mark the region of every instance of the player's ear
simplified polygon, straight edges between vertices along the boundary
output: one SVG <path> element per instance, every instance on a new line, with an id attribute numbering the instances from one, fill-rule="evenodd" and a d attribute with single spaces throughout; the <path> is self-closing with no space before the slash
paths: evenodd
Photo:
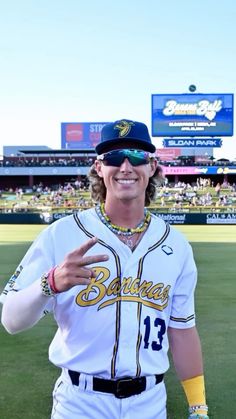
<path id="1" fill-rule="evenodd" d="M 102 162 L 99 160 L 95 160 L 94 165 L 94 167 L 99 177 L 103 177 L 102 170 Z"/>
<path id="2" fill-rule="evenodd" d="M 157 160 L 154 158 L 150 160 L 150 166 L 151 172 L 150 177 L 153 176 L 156 170 L 158 163 L 157 165 Z"/>

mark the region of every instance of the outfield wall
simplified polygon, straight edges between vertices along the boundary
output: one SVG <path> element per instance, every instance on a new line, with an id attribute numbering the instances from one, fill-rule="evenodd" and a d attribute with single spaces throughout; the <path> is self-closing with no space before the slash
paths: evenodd
<path id="1" fill-rule="evenodd" d="M 151 211 L 163 219 L 170 224 L 174 224 L 179 225 L 183 224 L 188 225 L 236 225 L 236 213 L 162 213 Z M 0 224 L 50 224 L 55 221 L 65 216 L 69 215 L 69 213 L 13 213 L 2 213 L 0 216 Z"/>

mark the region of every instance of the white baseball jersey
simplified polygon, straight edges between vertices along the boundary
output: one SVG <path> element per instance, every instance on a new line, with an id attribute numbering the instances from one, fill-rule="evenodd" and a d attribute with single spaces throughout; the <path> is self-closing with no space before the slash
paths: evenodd
<path id="1" fill-rule="evenodd" d="M 26 287 L 54 266 L 60 264 L 68 253 L 76 249 L 83 243 L 94 236 L 98 237 L 98 242 L 85 254 L 109 254 L 109 260 L 91 266 L 96 273 L 90 285 L 78 285 L 67 291 L 48 298 L 47 310 L 52 311 L 59 327 L 49 349 L 49 359 L 57 366 L 105 378 L 117 378 L 123 376 L 140 376 L 164 373 L 169 368 L 167 327 L 188 328 L 195 325 L 194 302 L 194 291 L 196 283 L 197 273 L 190 245 L 181 233 L 168 225 L 160 218 L 152 215 L 150 225 L 137 247 L 133 252 L 113 233 L 101 222 L 93 208 L 58 220 L 45 229 L 33 243 L 6 287 L 4 293 L 10 289 L 18 290 Z"/>

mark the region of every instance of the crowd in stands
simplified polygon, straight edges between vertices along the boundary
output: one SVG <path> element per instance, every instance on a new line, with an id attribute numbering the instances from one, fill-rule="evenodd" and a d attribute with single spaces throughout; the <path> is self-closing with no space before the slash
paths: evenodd
<path id="1" fill-rule="evenodd" d="M 93 204 L 91 199 L 86 199 L 83 194 L 84 192 L 88 191 L 88 181 L 86 177 L 84 179 L 76 180 L 73 184 L 69 183 L 49 186 L 44 186 L 42 182 L 30 188 L 23 188 L 9 189 L 8 191 L 0 192 L 0 206 L 1 212 L 25 212 L 31 210 L 38 210 L 42 211 L 51 210 L 55 208 L 62 208 L 66 209 L 82 207 L 91 207 Z M 7 200 L 7 196 L 10 197 L 10 206 Z M 2 201 L 4 200 L 4 205 Z"/>
<path id="2" fill-rule="evenodd" d="M 5 157 L 1 162 L 1 167 L 61 167 L 68 166 L 73 167 L 90 166 L 93 164 L 95 157 L 80 156 L 78 157 L 60 157 L 56 158 L 52 157 L 39 157 L 35 158 L 15 157 Z"/>
<path id="3" fill-rule="evenodd" d="M 175 167 L 184 166 L 190 167 L 195 166 L 199 167 L 200 166 L 209 166 L 207 167 L 214 166 L 224 167 L 227 166 L 236 166 L 236 161 L 230 161 L 227 159 L 222 159 L 217 160 L 213 158 L 205 159 L 199 159 L 195 160 L 195 157 L 188 156 L 188 157 L 183 156 L 170 161 L 163 161 L 159 159 L 157 159 L 160 165 L 163 166 Z"/>
<path id="4" fill-rule="evenodd" d="M 52 157 L 44 156 L 46 157 L 4 157 L 0 162 L 0 166 L 5 167 L 62 167 L 67 166 L 74 167 L 91 166 L 95 159 L 95 155 L 91 156 L 81 155 L 80 156 Z M 176 159 L 171 161 L 162 161 L 157 158 L 160 165 L 167 166 L 224 166 L 236 166 L 236 161 L 230 161 L 226 159 L 218 160 L 212 158 L 200 160 L 199 158 L 195 161 L 195 157 L 187 156 L 181 156 Z"/>
<path id="5" fill-rule="evenodd" d="M 236 183 L 231 184 L 227 182 L 223 182 L 222 184 L 218 183 L 215 186 L 211 179 L 205 178 L 198 178 L 195 185 L 186 184 L 185 182 L 179 182 L 174 185 L 174 190 L 166 186 L 162 187 L 158 193 L 161 207 L 166 207 L 172 201 L 172 210 L 178 210 L 188 207 L 189 208 L 206 207 L 216 209 L 224 207 L 228 210 L 236 212 Z"/>
<path id="6" fill-rule="evenodd" d="M 94 205 L 88 192 L 89 188 L 88 180 L 85 176 L 75 181 L 57 185 L 45 186 L 41 183 L 35 185 L 31 188 L 18 188 L 0 192 L 0 211 L 3 212 L 44 211 L 52 211 L 59 208 L 66 211 L 81 208 L 88 208 Z M 222 210 L 236 212 L 236 183 L 231 183 L 226 182 L 214 184 L 210 178 L 199 177 L 194 184 L 179 182 L 169 185 L 167 180 L 164 185 L 157 188 L 157 198 L 155 204 L 160 210 L 177 211 L 188 209 L 194 210 L 198 208 L 209 209 L 212 211 Z"/>

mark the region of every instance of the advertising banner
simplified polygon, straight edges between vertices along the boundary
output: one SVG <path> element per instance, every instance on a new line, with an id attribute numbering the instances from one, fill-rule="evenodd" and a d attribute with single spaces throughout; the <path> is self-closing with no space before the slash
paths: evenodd
<path id="1" fill-rule="evenodd" d="M 108 122 L 78 122 L 74 123 L 61 123 L 61 149 L 76 149 L 80 150 L 89 149 L 94 149 L 100 140 L 101 131 L 103 127 Z"/>
<path id="2" fill-rule="evenodd" d="M 222 225 L 236 225 L 236 214 L 232 213 L 231 214 L 219 213 L 218 214 L 214 213 L 160 213 L 156 212 L 156 215 L 160 217 L 170 224 L 176 224 L 181 225 L 179 224 L 194 225 L 215 225 L 213 224 Z M 151 211 L 154 213 L 156 211 Z"/>
<path id="3" fill-rule="evenodd" d="M 199 167 L 191 166 L 162 166 L 163 172 L 166 175 L 214 175 L 219 174 L 217 175 L 232 174 L 236 174 L 236 166 L 227 166 L 223 167 L 215 166 L 197 166 Z"/>
<path id="4" fill-rule="evenodd" d="M 157 157 L 162 161 L 168 161 L 166 162 L 172 161 L 179 157 L 181 153 L 181 150 L 177 148 L 164 148 L 160 149 L 157 149 L 156 152 Z"/>
<path id="5" fill-rule="evenodd" d="M 157 137 L 168 137 L 218 136 L 233 136 L 233 94 L 197 94 L 152 94 L 152 136 Z"/>
<path id="6" fill-rule="evenodd" d="M 160 213 L 154 209 L 150 209 L 152 213 L 153 213 L 167 222 L 167 223 L 179 225 L 184 224 L 189 225 L 236 225 L 236 214 L 234 213 L 191 213 Z M 0 214 L 0 224 L 50 224 L 59 219 L 69 215 L 74 212 L 72 211 L 68 212 L 58 213 L 18 213 L 12 214 L 8 213 L 4 214 Z"/>

